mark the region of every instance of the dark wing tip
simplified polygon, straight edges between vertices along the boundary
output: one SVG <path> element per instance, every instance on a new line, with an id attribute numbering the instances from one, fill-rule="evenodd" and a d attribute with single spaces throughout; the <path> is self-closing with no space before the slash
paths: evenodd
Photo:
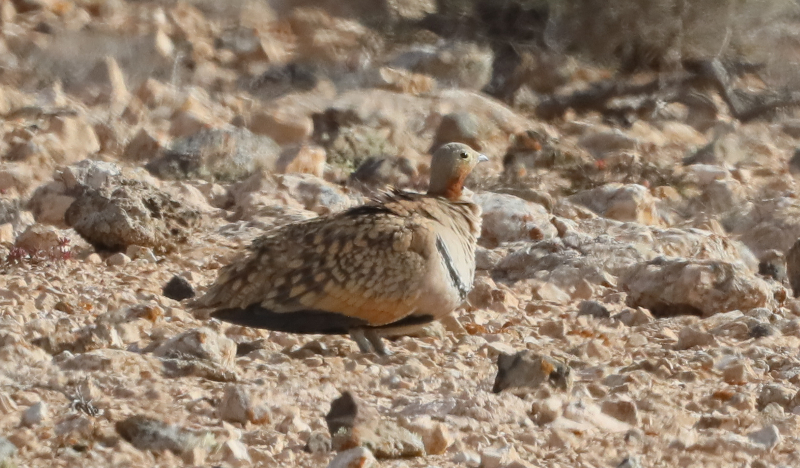
<path id="1" fill-rule="evenodd" d="M 210 317 L 226 322 L 248 327 L 293 333 L 310 334 L 346 334 L 352 329 L 368 326 L 368 323 L 364 320 L 337 313 L 317 310 L 303 310 L 288 312 L 276 312 L 262 307 L 257 303 L 244 308 L 221 309 L 212 313 Z"/>

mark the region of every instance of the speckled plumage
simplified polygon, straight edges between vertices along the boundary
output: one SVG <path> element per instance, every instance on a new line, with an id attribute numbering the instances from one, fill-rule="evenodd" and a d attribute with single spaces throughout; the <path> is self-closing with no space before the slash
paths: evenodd
<path id="1" fill-rule="evenodd" d="M 335 214 L 281 227 L 255 240 L 246 253 L 221 270 L 219 278 L 193 306 L 215 309 L 214 317 L 243 325 L 297 333 L 351 333 L 363 351 L 368 348 L 362 334 L 367 331 L 367 339 L 380 352 L 384 348 L 372 330 L 425 323 L 448 314 L 460 304 L 471 287 L 474 274 L 474 250 L 480 230 L 480 208 L 470 201 L 462 200 L 460 184 L 481 156 L 464 145 L 451 144 L 455 157 L 467 151 L 472 159 L 468 167 L 463 163 L 460 168 L 440 169 L 439 172 L 459 172 L 455 178 L 450 173 L 438 174 L 432 168 L 432 187 L 436 177 L 445 176 L 459 185 L 439 184 L 444 195 L 409 193 L 395 190 L 368 204 Z"/>

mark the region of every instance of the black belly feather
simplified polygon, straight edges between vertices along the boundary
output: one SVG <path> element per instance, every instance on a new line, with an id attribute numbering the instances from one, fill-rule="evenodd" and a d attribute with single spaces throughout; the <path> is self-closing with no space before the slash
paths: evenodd
<path id="1" fill-rule="evenodd" d="M 372 328 L 376 329 L 420 325 L 433 321 L 434 317 L 428 314 L 422 315 L 410 315 L 396 322 L 379 326 L 371 326 L 366 320 L 347 316 L 343 314 L 312 309 L 289 312 L 275 312 L 265 308 L 258 304 L 253 304 L 245 308 L 239 308 L 221 309 L 211 314 L 212 318 L 237 325 L 283 332 L 306 334 L 347 334 L 350 330 Z"/>

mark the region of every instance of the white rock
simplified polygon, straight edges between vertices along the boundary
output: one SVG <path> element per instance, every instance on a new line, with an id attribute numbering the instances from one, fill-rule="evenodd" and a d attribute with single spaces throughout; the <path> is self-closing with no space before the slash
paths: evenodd
<path id="1" fill-rule="evenodd" d="M 401 426 L 420 436 L 425 447 L 426 454 L 431 455 L 443 454 L 454 441 L 446 425 L 440 422 L 432 420 L 429 415 L 414 418 L 410 420 L 400 420 Z"/>
<path id="2" fill-rule="evenodd" d="M 507 466 L 511 463 L 519 460 L 519 457 L 514 447 L 509 445 L 499 448 L 493 448 L 485 450 L 481 453 L 481 457 L 480 468 L 502 468 Z"/>
<path id="3" fill-rule="evenodd" d="M 115 163 L 86 159 L 70 166 L 62 170 L 60 177 L 68 190 L 75 189 L 78 185 L 84 185 L 91 188 L 98 189 L 108 184 L 113 179 L 119 176 L 121 173 L 120 167 Z"/>
<path id="4" fill-rule="evenodd" d="M 471 468 L 478 468 L 481 463 L 481 455 L 472 451 L 466 450 L 457 452 L 453 457 L 452 461 L 458 464 L 467 466 Z"/>
<path id="5" fill-rule="evenodd" d="M 23 414 L 21 420 L 21 425 L 29 427 L 37 425 L 41 423 L 49 417 L 49 409 L 46 403 L 42 401 L 40 401 L 29 407 Z"/>
<path id="6" fill-rule="evenodd" d="M 124 254 L 120 252 L 114 254 L 107 258 L 106 262 L 108 266 L 113 266 L 118 267 L 126 265 L 131 262 L 131 258 Z"/>
<path id="7" fill-rule="evenodd" d="M 247 448 L 244 443 L 238 440 L 228 440 L 223 445 L 222 449 L 225 462 L 235 467 L 242 466 L 251 466 L 251 460 Z"/>
<path id="8" fill-rule="evenodd" d="M 551 216 L 544 207 L 511 195 L 488 192 L 475 195 L 474 200 L 482 209 L 482 226 L 481 243 L 490 246 L 494 246 L 504 242 L 535 240 L 554 237 L 558 232 L 550 221 Z"/>
<path id="9" fill-rule="evenodd" d="M 132 260 L 141 259 L 146 261 L 149 263 L 156 263 L 157 259 L 153 252 L 151 248 L 134 245 L 129 245 L 126 250 L 126 255 Z"/>
<path id="10" fill-rule="evenodd" d="M 748 438 L 753 442 L 762 446 L 768 451 L 770 451 L 777 446 L 781 442 L 783 438 L 778 428 L 774 425 L 769 425 L 757 431 L 748 434 Z"/>
<path id="11" fill-rule="evenodd" d="M 371 452 L 367 449 L 363 447 L 357 447 L 338 453 L 327 466 L 327 468 L 376 468 L 378 465 L 377 461 Z"/>

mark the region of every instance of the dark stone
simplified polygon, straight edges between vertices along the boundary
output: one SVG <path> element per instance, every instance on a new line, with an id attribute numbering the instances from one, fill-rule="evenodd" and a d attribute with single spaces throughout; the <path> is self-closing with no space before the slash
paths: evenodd
<path id="1" fill-rule="evenodd" d="M 196 294 L 192 286 L 185 278 L 175 275 L 170 280 L 163 288 L 162 295 L 171 299 L 178 301 L 194 297 Z"/>
<path id="2" fill-rule="evenodd" d="M 585 300 L 587 301 L 582 301 L 580 305 L 579 304 L 578 316 L 584 315 L 588 315 L 597 318 L 610 318 L 610 311 L 602 304 L 596 301 L 590 300 Z"/>
<path id="3" fill-rule="evenodd" d="M 350 429 L 355 426 L 359 410 L 358 403 L 350 392 L 344 391 L 342 395 L 331 403 L 331 408 L 325 418 L 330 434 L 334 435 L 342 428 Z"/>
<path id="4" fill-rule="evenodd" d="M 786 271 L 791 288 L 792 288 L 794 297 L 800 297 L 800 240 L 798 240 L 789 250 L 786 256 Z"/>
<path id="5" fill-rule="evenodd" d="M 763 323 L 759 323 L 752 326 L 749 331 L 749 337 L 754 339 L 775 335 L 776 331 L 772 326 Z"/>
<path id="6" fill-rule="evenodd" d="M 154 452 L 162 452 L 168 450 L 178 455 L 186 453 L 199 444 L 199 438 L 191 432 L 176 425 L 171 425 L 156 419 L 140 415 L 135 415 L 116 423 L 115 427 L 118 434 L 124 439 L 140 450 L 148 450 Z"/>

